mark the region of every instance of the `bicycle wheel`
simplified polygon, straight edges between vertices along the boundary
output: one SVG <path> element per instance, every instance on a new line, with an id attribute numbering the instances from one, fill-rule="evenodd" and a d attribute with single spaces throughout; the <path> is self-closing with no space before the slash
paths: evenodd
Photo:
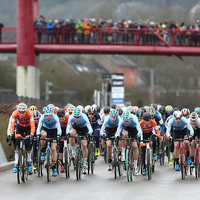
<path id="1" fill-rule="evenodd" d="M 137 165 L 138 173 L 141 169 L 141 148 L 139 148 L 139 153 Z"/>
<path id="2" fill-rule="evenodd" d="M 130 179 L 129 178 L 129 149 L 126 149 L 126 165 L 127 179 L 128 183 Z"/>
<path id="3" fill-rule="evenodd" d="M 162 155 L 162 165 L 164 165 L 164 160 L 165 154 L 164 153 L 164 149 L 165 143 L 164 145 L 164 141 L 163 139 L 161 143 Z"/>
<path id="4" fill-rule="evenodd" d="M 198 178 L 199 172 L 199 160 L 198 153 L 198 149 L 196 149 L 195 152 L 195 177 Z"/>
<path id="5" fill-rule="evenodd" d="M 148 180 L 152 179 L 151 178 L 151 172 L 150 159 L 150 149 L 147 149 L 147 156 L 146 154 L 147 158 L 147 168 L 148 176 Z"/>
<path id="6" fill-rule="evenodd" d="M 82 150 L 80 148 L 79 155 L 80 153 L 79 158 L 80 158 L 79 163 L 79 179 L 81 179 L 82 172 L 83 160 Z"/>
<path id="7" fill-rule="evenodd" d="M 91 146 L 91 142 L 88 147 L 88 159 L 87 157 L 88 165 L 88 174 L 90 174 L 91 162 L 91 151 L 92 147 Z"/>
<path id="8" fill-rule="evenodd" d="M 105 144 L 105 152 L 104 157 L 104 161 L 106 164 L 108 160 L 107 155 L 107 144 Z"/>
<path id="9" fill-rule="evenodd" d="M 132 149 L 130 149 L 129 154 L 129 173 L 130 179 L 132 182 L 133 168 L 133 153 Z"/>
<path id="10" fill-rule="evenodd" d="M 117 152 L 116 148 L 113 148 L 113 162 L 114 170 L 114 174 L 115 180 L 117 177 L 117 165 L 116 167 L 117 163 Z"/>
<path id="11" fill-rule="evenodd" d="M 68 173 L 69 168 L 68 165 L 69 167 L 69 162 L 68 151 L 67 147 L 64 147 L 64 152 L 63 150 L 64 154 L 64 163 L 66 178 L 70 177 L 69 176 L 69 171 Z"/>
<path id="12" fill-rule="evenodd" d="M 38 177 L 40 177 L 42 173 L 41 170 L 42 172 L 42 168 L 41 157 L 41 150 L 40 146 L 39 146 L 37 154 L 37 169 Z"/>
<path id="13" fill-rule="evenodd" d="M 47 149 L 46 157 L 47 161 L 46 163 L 47 177 L 47 181 L 50 182 L 51 180 L 51 162 L 50 158 L 51 160 L 50 149 Z"/>
<path id="14" fill-rule="evenodd" d="M 91 174 L 95 173 L 94 172 L 95 158 L 95 148 L 96 150 L 95 146 L 92 145 L 91 152 L 91 160 L 90 158 L 91 164 Z"/>
<path id="15" fill-rule="evenodd" d="M 17 176 L 18 184 L 20 184 L 22 179 L 22 153 L 20 149 L 18 152 L 18 163 L 17 172 Z"/>
<path id="16" fill-rule="evenodd" d="M 23 164 L 22 171 L 22 179 L 25 184 L 27 179 L 28 179 L 28 175 L 27 168 L 28 167 L 27 162 L 27 155 L 26 151 L 23 152 L 22 163 L 23 163 L 22 166 Z"/>
<path id="17" fill-rule="evenodd" d="M 183 180 L 185 177 L 185 173 L 184 164 L 184 160 L 183 155 L 184 157 L 183 152 L 183 151 L 181 148 L 180 153 L 181 154 L 180 157 L 181 171 L 181 176 Z"/>
<path id="18" fill-rule="evenodd" d="M 75 162 L 76 170 L 76 178 L 78 181 L 79 177 L 79 167 L 80 169 L 79 164 L 79 159 L 80 161 L 79 155 L 80 157 L 79 152 L 79 147 L 77 147 L 76 150 Z"/>

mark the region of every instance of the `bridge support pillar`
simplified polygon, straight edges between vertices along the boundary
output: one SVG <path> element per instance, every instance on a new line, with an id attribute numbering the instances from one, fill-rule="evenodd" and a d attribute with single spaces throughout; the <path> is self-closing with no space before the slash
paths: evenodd
<path id="1" fill-rule="evenodd" d="M 33 12 L 33 0 L 18 0 L 18 4 L 17 23 L 17 95 L 22 96 L 20 95 L 35 98 L 40 98 L 39 81 L 39 76 L 40 78 L 39 71 L 39 67 L 35 64 L 38 63 L 34 60 L 37 59 L 37 55 L 35 58 L 34 39 L 34 35 Z"/>

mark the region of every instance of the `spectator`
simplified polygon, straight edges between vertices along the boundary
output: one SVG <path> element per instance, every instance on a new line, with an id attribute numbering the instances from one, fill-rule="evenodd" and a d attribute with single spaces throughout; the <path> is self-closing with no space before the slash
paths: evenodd
<path id="1" fill-rule="evenodd" d="M 2 43 L 2 29 L 4 26 L 1 22 L 0 20 L 0 43 Z"/>
<path id="2" fill-rule="evenodd" d="M 50 18 L 49 23 L 47 23 L 47 29 L 48 41 L 49 43 L 53 43 L 54 35 L 53 29 L 55 28 L 53 22 L 52 18 L 51 20 Z"/>
<path id="3" fill-rule="evenodd" d="M 96 43 L 97 35 L 97 26 L 96 21 L 97 20 L 93 19 L 91 21 L 91 38 L 92 44 L 95 44 Z"/>
<path id="4" fill-rule="evenodd" d="M 65 29 L 66 27 L 65 34 L 65 43 L 70 43 L 70 29 L 69 31 L 70 25 L 70 19 L 66 19 Z"/>
<path id="5" fill-rule="evenodd" d="M 117 44 L 118 36 L 118 28 L 119 30 L 117 22 L 114 22 L 114 26 L 112 28 L 112 40 L 113 44 Z"/>
<path id="6" fill-rule="evenodd" d="M 35 27 L 39 28 L 37 29 L 37 40 L 39 44 L 41 43 L 42 39 L 42 33 L 43 29 L 39 29 L 41 27 L 43 27 L 43 25 L 41 21 L 39 20 L 41 19 L 38 19 L 36 25 L 35 23 Z"/>
<path id="7" fill-rule="evenodd" d="M 108 32 L 107 28 L 108 30 L 108 26 L 106 22 L 107 21 L 103 22 L 102 29 L 103 27 L 102 34 L 102 44 L 103 44 L 107 43 L 108 39 L 107 41 Z"/>
<path id="8" fill-rule="evenodd" d="M 91 33 L 90 29 L 91 27 L 88 19 L 86 17 L 85 22 L 83 26 L 84 29 L 83 34 L 84 32 L 84 40 L 85 44 L 88 44 L 90 40 L 90 31 Z"/>
<path id="9" fill-rule="evenodd" d="M 80 44 L 82 43 L 82 37 L 83 29 L 82 31 L 83 25 L 81 22 L 82 21 L 78 21 L 75 27 L 76 29 L 77 43 Z"/>
<path id="10" fill-rule="evenodd" d="M 69 24 L 70 30 L 70 35 L 71 43 L 74 44 L 75 42 L 75 33 L 76 35 L 75 30 L 75 24 L 73 19 L 71 19 Z"/>

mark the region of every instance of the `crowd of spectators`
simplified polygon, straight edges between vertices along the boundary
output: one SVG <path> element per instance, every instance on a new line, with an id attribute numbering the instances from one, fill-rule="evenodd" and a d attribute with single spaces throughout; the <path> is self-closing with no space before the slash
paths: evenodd
<path id="1" fill-rule="evenodd" d="M 1 22 L 0 20 L 0 44 L 2 41 L 2 29 L 4 26 Z"/>

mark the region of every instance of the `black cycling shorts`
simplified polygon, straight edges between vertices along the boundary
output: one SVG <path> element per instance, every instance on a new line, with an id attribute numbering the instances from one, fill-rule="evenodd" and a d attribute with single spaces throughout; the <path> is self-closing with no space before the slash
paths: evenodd
<path id="1" fill-rule="evenodd" d="M 78 135 L 82 136 L 86 136 L 88 134 L 88 130 L 87 126 L 85 126 L 81 128 L 75 125 L 73 125 L 73 129 L 75 129 L 78 134 Z"/>
<path id="2" fill-rule="evenodd" d="M 47 132 L 47 138 L 52 138 L 52 140 L 53 138 L 52 143 L 57 143 L 57 128 L 55 129 L 47 129 L 46 127 L 42 126 L 41 130 L 43 130 Z"/>
<path id="3" fill-rule="evenodd" d="M 193 138 L 194 140 L 196 136 L 199 140 L 200 138 L 200 129 L 196 129 L 198 130 L 194 130 L 194 134 Z"/>
<path id="4" fill-rule="evenodd" d="M 173 129 L 173 137 L 174 141 L 177 139 L 183 138 L 184 140 L 184 137 L 188 137 L 188 129 L 186 128 L 182 130 L 177 130 Z"/>
<path id="5" fill-rule="evenodd" d="M 122 128 L 122 132 L 124 130 L 128 131 L 128 137 L 133 138 L 135 138 L 138 133 L 137 129 L 134 127 L 129 127 L 123 126 Z"/>
<path id="6" fill-rule="evenodd" d="M 105 132 L 106 130 L 106 135 L 107 137 L 111 137 L 115 135 L 116 132 L 118 127 L 111 128 L 107 127 L 106 126 Z"/>
<path id="7" fill-rule="evenodd" d="M 59 141 L 59 147 L 60 145 L 59 152 L 59 153 L 63 153 L 64 143 L 64 141 Z M 61 137 L 64 136 L 66 136 L 66 128 L 61 128 L 62 132 Z M 61 138 L 61 140 L 62 140 L 62 139 Z"/>

